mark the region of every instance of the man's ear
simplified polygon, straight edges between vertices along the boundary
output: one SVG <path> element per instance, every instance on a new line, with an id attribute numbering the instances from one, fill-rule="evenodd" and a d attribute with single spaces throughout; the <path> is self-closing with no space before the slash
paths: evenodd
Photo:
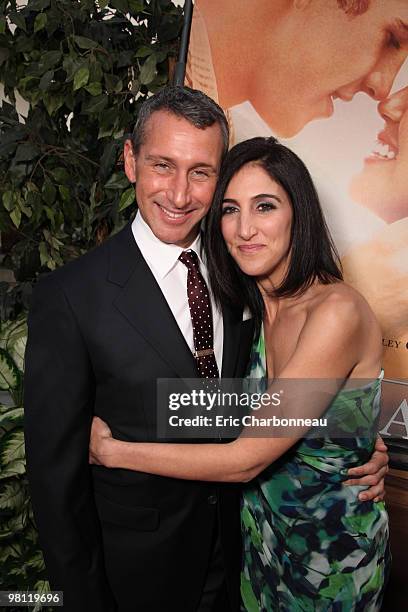
<path id="1" fill-rule="evenodd" d="M 124 167 L 126 175 L 128 179 L 131 183 L 136 183 L 136 158 L 131 141 L 129 139 L 125 141 L 124 148 Z"/>

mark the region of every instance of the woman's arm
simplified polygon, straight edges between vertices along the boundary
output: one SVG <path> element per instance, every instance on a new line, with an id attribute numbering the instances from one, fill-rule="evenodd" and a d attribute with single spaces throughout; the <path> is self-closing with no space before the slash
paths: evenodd
<path id="1" fill-rule="evenodd" d="M 122 468 L 176 478 L 206 481 L 229 482 L 248 482 L 273 461 L 269 442 L 273 442 L 274 456 L 278 457 L 294 443 L 293 439 L 239 439 L 226 444 L 181 444 L 124 442 L 113 438 L 109 428 L 100 418 L 94 417 L 91 434 L 90 451 L 90 462 L 100 464 L 110 468 Z M 254 453 L 253 442 L 257 443 L 258 449 Z M 268 457 L 266 464 L 264 456 Z"/>
<path id="2" fill-rule="evenodd" d="M 201 444 L 131 443 L 113 439 L 107 426 L 105 431 L 103 422 L 96 418 L 93 425 L 90 449 L 91 461 L 111 467 L 123 468 L 176 478 L 213 481 L 248 482 L 284 453 L 300 438 L 304 431 L 293 437 L 267 438 L 251 437 L 251 432 L 247 430 L 235 441 L 225 444 Z M 360 348 L 361 314 L 354 301 L 341 299 L 333 300 L 329 298 L 313 312 L 303 330 L 295 353 L 281 374 L 284 379 L 317 379 L 344 380 L 359 361 Z M 324 404 L 318 409 L 321 414 L 332 401 L 326 396 Z"/>

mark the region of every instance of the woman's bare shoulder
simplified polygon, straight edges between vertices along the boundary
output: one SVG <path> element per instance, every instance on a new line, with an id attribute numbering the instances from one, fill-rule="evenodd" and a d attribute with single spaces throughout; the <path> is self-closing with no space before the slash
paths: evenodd
<path id="1" fill-rule="evenodd" d="M 364 315 L 373 314 L 369 305 L 365 298 L 354 288 L 343 281 L 324 285 L 320 284 L 314 295 L 314 299 L 310 302 L 311 311 L 321 308 L 328 311 L 332 310 L 336 312 L 340 310 L 347 312 L 348 314 L 352 313 Z"/>
<path id="2" fill-rule="evenodd" d="M 342 335 L 352 343 L 359 344 L 363 349 L 360 357 L 368 356 L 369 360 L 381 361 L 382 349 L 382 335 L 380 326 L 370 306 L 364 297 L 354 288 L 343 282 L 326 285 L 320 285 L 313 302 L 310 306 L 308 317 L 310 325 L 317 324 L 324 334 L 337 336 Z"/>

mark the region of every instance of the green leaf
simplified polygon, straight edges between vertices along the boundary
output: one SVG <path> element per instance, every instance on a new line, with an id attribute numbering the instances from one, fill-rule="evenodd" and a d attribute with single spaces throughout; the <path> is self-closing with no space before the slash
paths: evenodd
<path id="1" fill-rule="evenodd" d="M 56 189 L 49 179 L 45 179 L 42 189 L 42 197 L 46 204 L 51 205 L 52 205 L 55 200 L 56 194 Z"/>
<path id="2" fill-rule="evenodd" d="M 98 43 L 88 38 L 81 36 L 74 35 L 73 37 L 77 45 L 82 49 L 92 49 L 98 46 Z"/>
<path id="3" fill-rule="evenodd" d="M 122 91 L 123 85 L 123 84 L 122 80 L 119 80 L 116 85 L 114 89 L 114 93 L 118 94 Z"/>
<path id="4" fill-rule="evenodd" d="M 21 555 L 22 551 L 21 548 L 21 544 L 14 541 L 13 545 L 2 543 L 2 546 L 0 548 L 0 564 L 3 565 L 9 559 L 14 558 L 18 559 Z"/>
<path id="5" fill-rule="evenodd" d="M 124 51 L 120 52 L 117 58 L 116 64 L 116 68 L 121 68 L 131 66 L 133 66 L 134 62 L 134 55 L 135 57 L 134 51 Z"/>
<path id="6" fill-rule="evenodd" d="M 89 77 L 89 68 L 85 66 L 85 67 L 80 68 L 75 74 L 74 79 L 73 89 L 75 91 L 83 87 L 88 83 Z"/>
<path id="7" fill-rule="evenodd" d="M 167 57 L 167 56 L 166 52 L 162 51 L 158 51 L 157 53 L 156 51 L 156 63 L 158 64 L 164 61 Z"/>
<path id="8" fill-rule="evenodd" d="M 23 422 L 24 414 L 24 410 L 21 406 L 16 408 L 10 408 L 4 413 L 0 415 L 0 427 L 11 425 L 19 424 Z"/>
<path id="9" fill-rule="evenodd" d="M 122 13 L 125 14 L 129 12 L 129 5 L 127 0 L 110 0 L 110 5 L 117 10 Z"/>
<path id="10" fill-rule="evenodd" d="M 20 12 L 10 12 L 9 15 L 10 21 L 25 32 L 27 31 L 26 29 L 26 25 L 24 17 L 22 16 Z"/>
<path id="11" fill-rule="evenodd" d="M 48 262 L 49 262 L 50 256 L 46 242 L 42 241 L 41 241 L 39 246 L 40 260 L 42 266 L 47 266 Z"/>
<path id="12" fill-rule="evenodd" d="M 146 60 L 141 69 L 139 79 L 142 84 L 146 85 L 152 82 L 156 74 L 156 58 L 155 54 L 151 54 Z"/>
<path id="13" fill-rule="evenodd" d="M 43 54 L 40 59 L 39 63 L 39 67 L 42 72 L 45 72 L 50 69 L 55 67 L 59 62 L 61 58 L 61 52 L 57 50 L 52 50 L 54 51 L 49 51 Z"/>
<path id="14" fill-rule="evenodd" d="M 65 101 L 64 96 L 57 94 L 52 94 L 49 92 L 44 93 L 43 101 L 45 106 L 50 117 L 58 110 L 62 107 Z"/>
<path id="15" fill-rule="evenodd" d="M 101 10 L 105 9 L 108 5 L 109 4 L 109 0 L 97 0 L 97 3 L 99 7 Z"/>
<path id="16" fill-rule="evenodd" d="M 49 230 L 45 229 L 43 231 L 44 236 L 46 240 L 51 246 L 53 249 L 58 250 L 64 244 L 53 234 L 51 234 Z"/>
<path id="17" fill-rule="evenodd" d="M 20 374 L 15 364 L 6 350 L 0 348 L 0 389 L 6 391 L 13 390 L 17 388 L 20 382 Z"/>
<path id="18" fill-rule="evenodd" d="M 83 64 L 81 60 L 69 56 L 64 58 L 63 63 L 63 69 L 67 72 L 67 76 L 66 80 L 69 81 L 73 79 L 75 73 Z"/>
<path id="19" fill-rule="evenodd" d="M 14 126 L 19 124 L 19 119 L 18 114 L 15 108 L 12 104 L 8 103 L 3 100 L 0 107 L 1 111 L 0 117 L 3 121 L 9 125 L 13 125 Z"/>
<path id="20" fill-rule="evenodd" d="M 44 571 L 45 567 L 42 551 L 37 551 L 37 553 L 31 557 L 27 563 L 27 566 L 31 567 L 35 569 L 39 572 Z"/>
<path id="21" fill-rule="evenodd" d="M 82 110 L 83 114 L 94 114 L 99 113 L 105 109 L 108 104 L 109 99 L 106 94 L 99 95 L 101 96 L 92 97 L 88 102 L 83 105 Z"/>
<path id="22" fill-rule="evenodd" d="M 39 88 L 44 91 L 48 89 L 52 81 L 54 76 L 54 70 L 50 70 L 43 74 L 43 75 L 40 80 L 39 84 Z"/>
<path id="23" fill-rule="evenodd" d="M 71 198 L 70 190 L 64 185 L 60 185 L 58 186 L 59 192 L 63 201 L 69 201 Z"/>
<path id="24" fill-rule="evenodd" d="M 100 82 L 93 82 L 86 86 L 84 89 L 93 96 L 97 96 L 102 94 L 102 87 Z"/>
<path id="25" fill-rule="evenodd" d="M 7 538 L 16 534 L 19 534 L 25 527 L 27 523 L 27 513 L 19 512 L 3 523 L 1 524 L 0 531 L 0 539 Z M 14 572 L 18 572 L 22 571 L 21 567 L 19 568 L 14 568 Z"/>
<path id="26" fill-rule="evenodd" d="M 2 322 L 0 328 L 0 347 L 5 349 L 9 348 L 13 345 L 14 339 L 20 337 L 23 333 L 27 333 L 27 326 L 25 318 L 20 318 L 15 320 L 5 321 Z"/>
<path id="27" fill-rule="evenodd" d="M 55 214 L 53 210 L 53 209 L 48 206 L 44 206 L 44 209 L 47 217 L 51 222 L 53 226 L 55 222 Z"/>
<path id="28" fill-rule="evenodd" d="M 50 4 L 50 0 L 31 0 L 29 3 L 29 9 L 32 10 L 41 10 L 48 7 Z"/>
<path id="29" fill-rule="evenodd" d="M 58 167 L 50 171 L 54 179 L 57 183 L 66 183 L 69 179 L 69 175 L 65 167 Z"/>
<path id="30" fill-rule="evenodd" d="M 39 149 L 34 145 L 30 143 L 23 143 L 17 147 L 16 153 L 14 159 L 15 162 L 31 161 L 37 157 L 40 153 Z"/>
<path id="31" fill-rule="evenodd" d="M 90 83 L 99 82 L 101 82 L 103 77 L 103 73 L 104 73 L 101 62 L 97 61 L 96 62 L 94 58 L 92 58 L 89 66 L 90 70 L 90 80 L 89 78 Z"/>
<path id="32" fill-rule="evenodd" d="M 16 510 L 21 509 L 25 499 L 25 493 L 20 483 L 16 481 L 12 482 L 6 484 L 3 490 L 0 495 L 0 509 L 7 510 Z"/>
<path id="33" fill-rule="evenodd" d="M 14 226 L 18 228 L 20 224 L 21 220 L 21 210 L 17 207 L 15 207 L 10 213 L 10 217 L 13 222 Z"/>
<path id="34" fill-rule="evenodd" d="M 136 51 L 135 56 L 138 58 L 143 58 L 148 56 L 152 54 L 152 47 L 148 46 L 142 46 Z"/>
<path id="35" fill-rule="evenodd" d="M 135 201 L 135 189 L 133 186 L 128 189 L 122 193 L 119 204 L 118 211 L 118 212 L 122 212 L 124 210 L 129 206 Z"/>
<path id="36" fill-rule="evenodd" d="M 110 176 L 115 164 L 117 155 L 117 149 L 114 142 L 108 142 L 105 146 L 103 154 L 100 161 L 100 165 L 99 174 L 102 181 L 106 180 L 108 176 Z"/>
<path id="37" fill-rule="evenodd" d="M 105 184 L 104 187 L 106 189 L 123 189 L 129 185 L 129 182 L 124 172 L 117 172 L 119 173 L 114 173 Z"/>
<path id="38" fill-rule="evenodd" d="M 144 10 L 144 4 L 142 0 L 129 0 L 129 8 L 131 13 L 134 14 L 141 12 Z"/>
<path id="39" fill-rule="evenodd" d="M 106 87 L 109 92 L 112 92 L 116 86 L 119 80 L 119 78 L 115 75 L 108 73 L 104 74 L 104 79 Z"/>
<path id="40" fill-rule="evenodd" d="M 30 207 L 25 206 L 24 202 L 22 201 L 19 203 L 19 207 L 21 211 L 26 217 L 31 218 L 32 215 L 32 211 Z"/>
<path id="41" fill-rule="evenodd" d="M 28 76 L 21 79 L 18 84 L 18 87 L 20 91 L 28 90 L 30 89 L 29 85 L 31 88 L 38 83 L 38 77 L 34 76 Z"/>
<path id="42" fill-rule="evenodd" d="M 26 466 L 25 459 L 17 459 L 5 467 L 0 470 L 0 480 L 25 474 L 26 470 Z"/>
<path id="43" fill-rule="evenodd" d="M 105 127 L 101 125 L 98 132 L 98 140 L 112 135 L 114 128 L 115 127 L 111 126 Z"/>
<path id="44" fill-rule="evenodd" d="M 5 32 L 6 26 L 6 21 L 5 17 L 0 17 L 0 34 L 3 34 Z"/>
<path id="45" fill-rule="evenodd" d="M 3 437 L 2 443 L 3 449 L 1 455 L 1 463 L 5 466 L 13 464 L 14 462 L 25 458 L 24 443 L 24 434 L 21 429 L 16 431 L 12 431 L 9 435 L 8 433 L 5 440 Z"/>
<path id="46" fill-rule="evenodd" d="M 12 209 L 14 205 L 14 193 L 11 191 L 5 191 L 2 197 L 3 204 L 6 210 L 10 212 Z"/>
<path id="47" fill-rule="evenodd" d="M 46 26 L 47 22 L 47 17 L 46 13 L 39 13 L 36 17 L 34 23 L 34 33 L 41 30 L 42 29 Z"/>
<path id="48" fill-rule="evenodd" d="M 27 330 L 26 323 L 27 322 L 23 321 L 21 326 L 15 330 L 9 338 L 7 342 L 6 348 L 17 367 L 20 371 L 24 371 L 24 357 L 27 339 Z"/>

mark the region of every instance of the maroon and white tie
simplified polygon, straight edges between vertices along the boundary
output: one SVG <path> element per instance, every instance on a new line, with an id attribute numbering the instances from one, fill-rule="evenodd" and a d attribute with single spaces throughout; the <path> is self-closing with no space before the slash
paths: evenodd
<path id="1" fill-rule="evenodd" d="M 219 378 L 219 373 L 214 352 L 213 327 L 213 323 L 210 296 L 208 288 L 199 268 L 199 260 L 196 252 L 190 249 L 180 254 L 179 259 L 188 269 L 187 280 L 187 290 L 188 300 L 193 329 L 193 333 L 196 363 L 200 378 Z"/>

